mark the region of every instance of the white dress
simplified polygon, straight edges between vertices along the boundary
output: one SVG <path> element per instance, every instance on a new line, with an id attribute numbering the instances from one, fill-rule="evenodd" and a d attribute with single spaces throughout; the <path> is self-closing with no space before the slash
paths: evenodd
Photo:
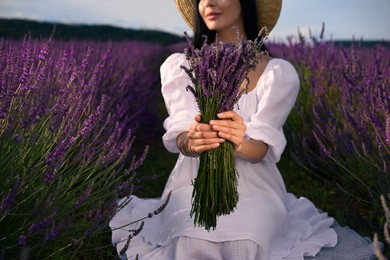
<path id="1" fill-rule="evenodd" d="M 276 165 L 286 145 L 286 141 L 282 127 L 296 99 L 299 88 L 299 81 L 296 71 L 290 63 L 281 59 L 272 59 L 267 65 L 255 88 L 241 97 L 235 110 L 243 119 L 247 127 L 246 137 L 262 141 L 268 144 L 269 149 L 264 159 L 256 164 L 236 158 L 236 167 L 239 175 L 238 182 L 239 201 L 235 210 L 232 214 L 219 217 L 216 229 L 209 232 L 201 227 L 194 227 L 193 219 L 190 218 L 192 187 L 191 182 L 196 176 L 200 159 L 187 157 L 180 154 L 167 182 L 161 199 L 141 199 L 136 197 L 123 209 L 115 215 L 110 224 L 111 228 L 118 227 L 145 216 L 159 207 L 164 201 L 169 192 L 173 191 L 170 201 L 162 213 L 146 220 L 143 231 L 131 240 L 126 256 L 132 260 L 138 253 L 140 259 L 302 259 L 306 256 L 314 256 L 323 247 L 334 247 L 337 242 L 337 234 L 331 227 L 334 220 L 325 213 L 319 213 L 315 206 L 306 198 L 298 198 L 287 192 L 281 175 Z M 189 66 L 184 55 L 176 53 L 167 58 L 161 67 L 162 92 L 169 115 L 163 124 L 166 131 L 163 138 L 164 145 L 170 152 L 177 153 L 176 138 L 178 134 L 189 129 L 195 115 L 199 113 L 194 97 L 185 87 L 191 82 L 180 65 Z M 113 243 L 117 246 L 118 252 L 123 248 L 130 228 L 113 230 Z"/>

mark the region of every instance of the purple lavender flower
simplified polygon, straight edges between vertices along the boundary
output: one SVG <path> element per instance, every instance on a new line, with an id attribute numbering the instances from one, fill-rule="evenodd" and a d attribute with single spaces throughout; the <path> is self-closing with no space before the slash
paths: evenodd
<path id="1" fill-rule="evenodd" d="M 27 237 L 23 232 L 19 237 L 18 244 L 21 246 L 25 246 L 27 242 Z"/>
<path id="2" fill-rule="evenodd" d="M 87 186 L 87 187 L 82 194 L 78 199 L 74 205 L 75 209 L 79 209 L 82 204 L 87 200 L 90 195 L 92 191 L 93 185 L 91 184 Z"/>
<path id="3" fill-rule="evenodd" d="M 387 114 L 386 119 L 385 137 L 386 143 L 389 147 L 390 145 L 390 114 Z"/>
<path id="4" fill-rule="evenodd" d="M 144 221 L 142 221 L 139 227 L 135 230 L 130 230 L 129 232 L 131 233 L 128 237 L 126 242 L 125 245 L 120 252 L 120 255 L 123 256 L 124 256 L 129 246 L 130 242 L 133 237 L 138 235 L 143 229 L 144 225 Z"/>
<path id="5" fill-rule="evenodd" d="M 20 186 L 20 181 L 18 176 L 16 180 L 16 181 L 9 193 L 5 196 L 3 198 L 1 204 L 1 210 L 0 212 L 3 213 L 7 212 L 15 203 L 19 192 Z"/>
<path id="6" fill-rule="evenodd" d="M 83 129 L 81 131 L 80 135 L 85 141 L 87 138 L 91 133 L 94 126 L 100 121 L 107 103 L 107 96 L 105 95 L 103 95 L 101 99 L 100 103 L 95 112 L 88 116 L 88 118 L 84 121 L 83 125 Z"/>
<path id="7" fill-rule="evenodd" d="M 66 151 L 70 146 L 74 140 L 74 136 L 67 136 L 65 139 L 58 143 L 54 150 L 45 158 L 45 163 L 48 165 L 49 169 L 47 173 L 45 174 L 45 178 L 44 180 L 46 184 L 51 183 L 54 179 L 54 177 L 56 169 L 63 158 L 62 158 L 64 155 Z"/>
<path id="8" fill-rule="evenodd" d="M 48 56 L 49 51 L 52 40 L 51 36 L 47 41 L 43 46 L 44 47 L 40 50 L 39 57 L 38 55 L 39 60 L 44 61 L 45 61 L 47 56 Z"/>
<path id="9" fill-rule="evenodd" d="M 191 80 L 194 86 L 187 86 L 187 90 L 190 90 L 194 95 L 199 107 L 200 111 L 205 110 L 206 104 L 201 100 L 212 97 L 216 98 L 217 113 L 223 111 L 232 110 L 234 105 L 241 95 L 239 87 L 246 77 L 249 70 L 254 69 L 259 59 L 257 51 L 263 43 L 263 37 L 254 42 L 250 41 L 245 41 L 237 34 L 238 44 L 226 43 L 222 43 L 217 40 L 215 44 L 203 44 L 200 50 L 196 50 L 187 33 L 185 35 L 190 46 L 185 51 L 186 58 L 189 62 L 190 68 L 182 67 Z M 207 38 L 205 38 L 205 43 L 207 42 Z"/>
<path id="10" fill-rule="evenodd" d="M 124 181 L 126 182 L 121 183 L 118 190 L 120 198 L 121 197 L 129 197 L 133 192 L 134 187 L 133 183 L 129 181 Z"/>
<path id="11" fill-rule="evenodd" d="M 327 147 L 324 144 L 315 132 L 313 130 L 313 134 L 314 136 L 316 141 L 320 147 L 321 152 L 327 157 L 331 156 L 331 154 Z"/>
<path id="12" fill-rule="evenodd" d="M 23 53 L 22 54 L 22 59 L 24 62 L 23 67 L 22 74 L 20 78 L 20 82 L 23 86 L 26 83 L 30 75 L 30 71 L 29 73 L 31 62 L 31 46 L 29 41 L 25 41 L 23 45 L 24 45 L 22 49 Z"/>
<path id="13" fill-rule="evenodd" d="M 55 174 L 53 170 L 48 170 L 44 175 L 44 180 L 43 178 L 44 183 L 49 184 L 53 182 L 54 180 Z"/>
<path id="14" fill-rule="evenodd" d="M 57 236 L 58 235 L 58 231 L 53 227 L 50 231 L 47 231 L 45 235 L 44 240 L 43 242 L 46 243 L 46 242 L 54 240 Z"/>
<path id="15" fill-rule="evenodd" d="M 141 166 L 144 161 L 149 150 L 149 146 L 146 146 L 142 155 L 137 159 L 139 160 L 135 160 L 135 158 L 134 156 L 130 167 L 132 171 L 133 170 L 134 170 Z"/>

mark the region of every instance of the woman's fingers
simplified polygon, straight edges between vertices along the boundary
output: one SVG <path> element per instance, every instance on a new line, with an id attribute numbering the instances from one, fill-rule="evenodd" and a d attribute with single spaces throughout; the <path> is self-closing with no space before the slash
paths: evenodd
<path id="1" fill-rule="evenodd" d="M 247 128 L 242 119 L 239 115 L 233 112 L 232 113 L 224 112 L 223 114 L 227 116 L 231 120 L 211 120 L 210 123 L 211 129 L 215 131 L 227 133 L 226 134 L 236 135 L 240 136 L 245 134 Z"/>
<path id="2" fill-rule="evenodd" d="M 231 141 L 232 143 L 236 145 L 240 145 L 242 143 L 243 139 L 243 135 L 236 135 L 230 134 L 223 132 L 218 132 L 219 137 L 220 137 L 227 140 Z"/>
<path id="3" fill-rule="evenodd" d="M 246 130 L 246 126 L 243 121 L 240 115 L 233 111 L 227 111 L 218 114 L 218 120 L 211 120 L 209 124 L 200 123 L 201 119 L 200 115 L 195 115 L 194 120 L 198 123 L 195 123 L 190 126 L 190 130 L 187 135 L 190 142 L 190 147 L 192 151 L 199 153 L 218 147 L 220 143 L 226 140 L 231 141 L 235 146 L 237 150 L 242 144 Z"/>
<path id="4" fill-rule="evenodd" d="M 219 117 L 217 118 L 224 119 L 230 119 L 234 121 L 241 121 L 241 122 L 243 121 L 241 117 L 242 116 L 239 116 L 236 112 L 232 111 L 224 111 L 226 112 L 222 112 L 217 115 Z"/>
<path id="5" fill-rule="evenodd" d="M 214 120 L 209 122 L 212 130 L 217 131 L 222 131 L 230 133 L 230 132 L 235 131 L 246 131 L 246 125 L 242 122 L 237 122 L 229 120 Z"/>
<path id="6" fill-rule="evenodd" d="M 199 114 L 195 116 L 194 119 L 196 122 L 200 123 L 201 122 L 201 118 L 200 114 Z"/>
<path id="7" fill-rule="evenodd" d="M 238 114 L 232 111 L 228 111 L 217 114 L 220 119 L 231 119 L 229 120 L 211 120 L 210 125 L 213 130 L 218 132 L 218 136 L 224 139 L 231 141 L 235 146 L 237 150 L 240 146 L 241 147 L 245 134 L 247 128 L 242 119 Z"/>
<path id="8" fill-rule="evenodd" d="M 205 146 L 207 147 L 211 145 L 220 143 L 224 141 L 226 141 L 218 136 L 218 132 L 214 131 L 202 131 L 198 132 L 194 131 L 189 131 L 186 137 L 190 140 L 190 144 L 192 147 Z"/>
<path id="9" fill-rule="evenodd" d="M 224 142 L 225 140 L 218 136 L 218 132 L 213 130 L 209 124 L 205 124 L 195 123 L 190 126 L 190 130 L 187 135 L 188 140 L 189 138 L 189 143 L 191 150 L 195 152 L 200 154 L 201 153 L 208 150 L 213 149 L 219 146 L 219 143 Z"/>
<path id="10" fill-rule="evenodd" d="M 206 151 L 217 148 L 218 147 L 220 143 L 211 143 L 213 144 L 205 145 L 195 146 L 191 146 L 191 149 L 192 151 L 197 153 L 200 154 L 205 151 Z"/>
<path id="11" fill-rule="evenodd" d="M 203 124 L 195 123 L 191 125 L 189 130 L 188 137 L 191 138 L 195 139 L 196 138 L 200 139 L 203 138 L 216 138 L 218 137 L 217 132 L 213 130 L 211 126 L 207 124 Z"/>
<path id="12" fill-rule="evenodd" d="M 187 136 L 189 140 L 189 144 L 191 148 L 191 150 L 199 154 L 205 151 L 216 148 L 220 145 L 219 144 L 225 141 L 225 139 L 220 138 L 217 133 L 213 134 L 217 137 L 213 138 L 193 138 L 189 133 Z"/>

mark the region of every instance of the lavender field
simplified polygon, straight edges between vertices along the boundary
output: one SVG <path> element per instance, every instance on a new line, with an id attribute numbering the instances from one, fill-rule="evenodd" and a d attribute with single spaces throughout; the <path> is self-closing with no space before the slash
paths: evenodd
<path id="1" fill-rule="evenodd" d="M 166 113 L 160 90 L 159 67 L 167 56 L 184 48 L 184 43 L 170 46 L 139 42 L 119 42 L 57 41 L 52 39 L 41 41 L 27 38 L 23 41 L 0 40 L 0 170 L 1 178 L 0 187 L 0 257 L 17 258 L 23 253 L 39 258 L 88 258 L 106 259 L 115 258 L 110 241 L 109 221 L 115 212 L 117 198 L 134 194 L 141 196 L 159 196 L 166 178 L 173 166 L 176 156 L 168 153 L 161 144 L 162 126 Z M 286 58 L 297 68 L 301 81 L 301 90 L 296 104 L 286 124 L 285 131 L 289 144 L 279 166 L 286 180 L 288 189 L 298 195 L 304 195 L 313 200 L 318 207 L 328 211 L 341 223 L 372 237 L 375 231 L 381 235 L 385 219 L 380 202 L 380 194 L 384 194 L 389 202 L 390 182 L 389 175 L 390 155 L 390 49 L 383 45 L 367 48 L 361 47 L 357 41 L 352 47 L 343 48 L 326 41 L 291 43 L 267 43 L 273 56 Z"/>
<path id="2" fill-rule="evenodd" d="M 335 46 L 330 42 L 318 42 L 310 45 L 302 43 L 284 46 L 278 45 L 270 46 L 274 53 L 290 60 L 298 71 L 301 81 L 301 92 L 286 125 L 286 133 L 290 146 L 288 151 L 292 160 L 307 172 L 314 176 L 324 184 L 325 189 L 316 191 L 323 195 L 332 190 L 327 202 L 319 198 L 321 207 L 331 213 L 339 221 L 370 237 L 375 230 L 382 233 L 385 219 L 380 199 L 382 193 L 389 202 L 390 185 L 390 49 L 382 45 L 364 49 L 358 41 L 348 48 Z M 294 183 L 300 180 L 291 178 Z"/>

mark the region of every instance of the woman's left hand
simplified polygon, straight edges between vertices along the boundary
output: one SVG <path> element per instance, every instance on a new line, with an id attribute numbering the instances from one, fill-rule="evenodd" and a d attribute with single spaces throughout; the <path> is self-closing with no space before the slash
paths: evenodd
<path id="1" fill-rule="evenodd" d="M 242 119 L 236 112 L 232 111 L 221 112 L 217 115 L 219 119 L 231 119 L 229 120 L 211 120 L 209 123 L 213 130 L 218 131 L 218 135 L 222 138 L 231 141 L 234 145 L 236 152 L 240 152 L 242 148 L 245 133 L 247 128 Z"/>

